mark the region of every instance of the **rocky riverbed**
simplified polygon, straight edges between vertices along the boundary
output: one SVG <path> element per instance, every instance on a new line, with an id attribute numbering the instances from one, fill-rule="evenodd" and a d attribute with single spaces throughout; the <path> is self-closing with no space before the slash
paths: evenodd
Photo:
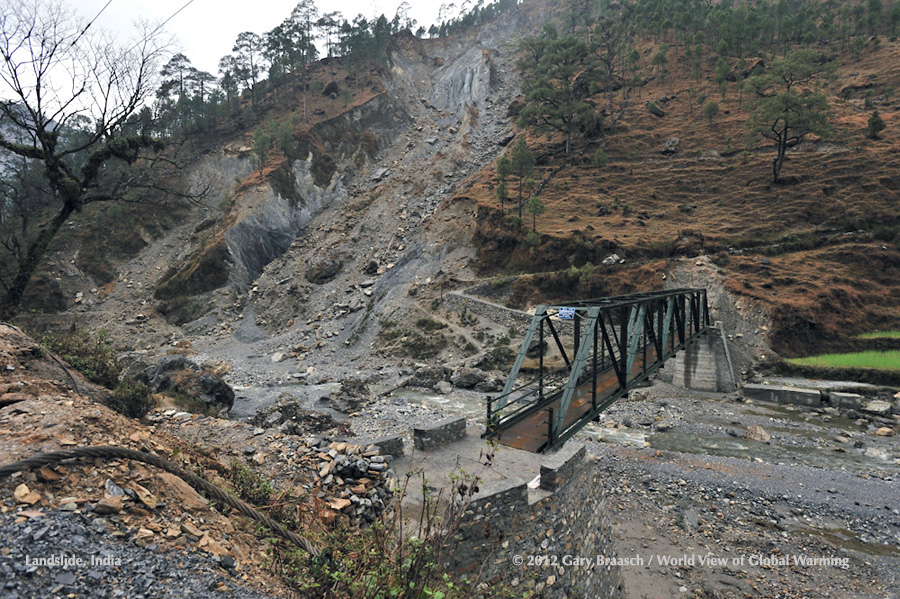
<path id="1" fill-rule="evenodd" d="M 698 394 L 658 382 L 615 404 L 579 435 L 605 474 L 608 509 L 613 510 L 619 557 L 644 560 L 640 565 L 622 565 L 625 583 L 631 597 L 781 597 L 897 597 L 900 570 L 900 447 L 895 436 L 885 435 L 883 429 L 897 430 L 897 417 L 747 402 L 734 395 Z M 404 392 L 407 396 L 382 399 L 349 420 L 352 427 L 397 430 L 419 424 L 441 397 Z M 445 403 L 433 417 L 449 413 L 477 414 L 482 397 L 471 394 Z"/>
<path id="2" fill-rule="evenodd" d="M 614 405 L 579 435 L 601 470 L 618 541 L 618 557 L 635 562 L 621 567 L 631 597 L 896 597 L 900 574 L 900 461 L 897 415 L 789 407 L 742 401 L 735 395 L 701 395 L 656 382 Z M 155 410 L 144 424 L 124 418 L 66 388 L 55 368 L 24 336 L 9 330 L 0 350 L 7 368 L 0 377 L 0 452 L 4 463 L 34 453 L 75 446 L 118 445 L 174 456 L 216 480 L 236 461 L 250 464 L 280 486 L 315 496 L 328 516 L 368 521 L 389 498 L 392 461 L 367 445 L 373 437 L 404 432 L 451 414 L 463 414 L 478 423 L 485 395 L 474 391 L 388 390 L 404 377 L 403 372 L 359 373 L 324 384 L 263 385 L 238 389 L 235 407 L 254 405 L 244 422 L 189 414 L 169 407 Z M 194 596 L 257 596 L 256 592 L 282 593 L 258 564 L 263 550 L 260 538 L 236 528 L 192 489 L 142 466 L 115 461 L 54 468 L 16 476 L 0 489 L 0 573 L 5 596 L 29 597 L 83 592 L 97 567 L 29 569 L 23 558 L 55 553 L 86 560 L 114 552 L 122 560 L 119 571 L 104 574 L 106 596 L 155 596 L 152 580 L 184 579 L 172 588 Z"/>

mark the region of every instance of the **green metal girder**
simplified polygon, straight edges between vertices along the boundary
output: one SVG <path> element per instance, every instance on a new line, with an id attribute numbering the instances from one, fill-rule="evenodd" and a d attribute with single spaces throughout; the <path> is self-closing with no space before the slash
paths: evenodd
<path id="1" fill-rule="evenodd" d="M 528 350 L 534 337 L 535 332 L 546 314 L 548 306 L 540 304 L 537 308 L 527 331 L 521 348 L 514 363 L 512 370 L 499 399 L 494 408 L 498 410 L 504 407 L 509 402 L 509 395 L 513 388 L 518 374 L 525 359 Z"/>
<path id="2" fill-rule="evenodd" d="M 553 437 L 557 436 L 562 430 L 565 418 L 571 403 L 574 393 L 578 386 L 578 382 L 584 369 L 593 344 L 596 321 L 600 311 L 600 307 L 592 307 L 587 310 L 587 317 L 581 319 L 585 324 L 585 333 L 581 336 L 581 340 L 571 367 L 567 383 L 560 402 L 560 407 L 555 415 L 554 422 L 552 423 Z"/>

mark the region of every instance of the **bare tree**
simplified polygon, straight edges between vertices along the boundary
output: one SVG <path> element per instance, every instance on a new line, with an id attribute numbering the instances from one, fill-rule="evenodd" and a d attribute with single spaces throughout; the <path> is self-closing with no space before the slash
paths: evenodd
<path id="1" fill-rule="evenodd" d="M 160 68 L 166 57 L 166 44 L 157 29 L 138 31 L 138 39 L 125 42 L 91 30 L 73 16 L 71 9 L 58 0 L 9 0 L 0 22 L 0 150 L 26 164 L 39 165 L 42 191 L 50 197 L 49 206 L 40 213 L 45 222 L 25 226 L 27 234 L 3 244 L 16 263 L 11 280 L 3 281 L 6 293 L 0 304 L 0 319 L 8 320 L 16 314 L 27 285 L 60 227 L 75 213 L 91 202 L 121 200 L 137 201 L 165 186 L 166 178 L 153 170 L 173 167 L 177 161 L 162 141 L 150 135 L 146 119 L 137 118 L 156 90 Z M 17 188 L 14 193 L 27 193 L 27 189 Z"/>

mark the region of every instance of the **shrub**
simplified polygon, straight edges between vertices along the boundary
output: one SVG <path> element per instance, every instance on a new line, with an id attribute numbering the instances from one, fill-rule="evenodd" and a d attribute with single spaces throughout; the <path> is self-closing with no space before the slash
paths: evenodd
<path id="1" fill-rule="evenodd" d="M 868 136 L 872 139 L 877 139 L 880 132 L 884 130 L 886 126 L 885 122 L 880 115 L 878 110 L 876 109 L 871 114 L 867 122 L 868 132 Z"/>
<path id="2" fill-rule="evenodd" d="M 251 469 L 246 465 L 239 461 L 233 460 L 230 465 L 228 476 L 240 498 L 252 504 L 261 506 L 266 505 L 274 492 L 274 488 L 270 482 L 261 475 Z"/>
<path id="3" fill-rule="evenodd" d="M 446 323 L 441 323 L 434 320 L 430 318 L 425 317 L 417 320 L 415 324 L 419 328 L 427 332 L 431 332 L 443 329 L 447 327 Z"/>
<path id="4" fill-rule="evenodd" d="M 38 336 L 38 341 L 47 349 L 57 354 L 89 380 L 113 391 L 103 403 L 117 412 L 131 418 L 142 418 L 155 404 L 150 389 L 129 376 L 123 377 L 121 367 L 115 362 L 115 353 L 108 341 L 108 334 L 102 330 L 93 335 L 82 327 L 73 327 L 66 332 L 58 334 L 46 333 Z"/>
<path id="5" fill-rule="evenodd" d="M 444 571 L 444 566 L 453 554 L 464 527 L 464 520 L 473 496 L 479 489 L 480 478 L 469 474 L 457 466 L 452 473 L 450 487 L 436 491 L 431 491 L 426 479 L 417 480 L 409 471 L 401 487 L 396 489 L 390 505 L 370 526 L 363 528 L 351 527 L 341 520 L 320 538 L 321 558 L 312 558 L 293 548 L 286 549 L 283 543 L 273 544 L 273 562 L 280 564 L 283 579 L 303 596 L 312 596 L 330 599 L 358 598 L 363 599 L 438 599 L 469 596 L 468 588 Z M 410 514 L 405 513 L 402 500 L 411 490 L 409 484 L 416 485 L 422 493 L 421 505 Z M 489 467 L 493 457 L 493 449 L 489 448 L 484 458 Z"/>
<path id="6" fill-rule="evenodd" d="M 156 406 L 150 388 L 130 377 L 125 377 L 116 387 L 112 395 L 104 401 L 105 405 L 119 413 L 131 418 L 142 418 L 148 412 Z"/>
<path id="7" fill-rule="evenodd" d="M 82 327 L 73 327 L 66 332 L 57 334 L 47 333 L 38 336 L 37 340 L 45 347 L 58 355 L 92 382 L 110 389 L 115 389 L 118 384 L 121 371 L 115 360 L 114 352 L 108 342 L 108 333 L 102 330 L 93 335 Z"/>

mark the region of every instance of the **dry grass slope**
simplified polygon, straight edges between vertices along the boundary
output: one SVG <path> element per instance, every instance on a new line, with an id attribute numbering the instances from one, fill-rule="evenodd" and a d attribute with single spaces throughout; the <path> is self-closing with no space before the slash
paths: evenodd
<path id="1" fill-rule="evenodd" d="M 628 260 L 625 270 L 583 272 L 579 284 L 549 286 L 542 284 L 550 275 L 533 276 L 534 284 L 517 296 L 521 301 L 557 300 L 598 291 L 638 290 L 661 287 L 661 279 L 647 276 L 647 270 L 662 271 L 669 257 L 711 254 L 726 274 L 731 292 L 753 298 L 771 311 L 776 325 L 772 339 L 775 349 L 787 355 L 801 355 L 825 347 L 838 348 L 846 337 L 871 330 L 896 327 L 900 320 L 900 121 L 893 90 L 900 89 L 900 43 L 884 41 L 878 49 L 864 52 L 859 61 L 842 54 L 836 77 L 826 84 L 836 133 L 827 139 L 809 138 L 789 151 L 781 184 L 771 184 L 772 147 L 747 139 L 744 127 L 752 112 L 746 96 L 742 97 L 735 82 L 728 84 L 723 98 L 712 76 L 714 56 L 704 76 L 697 81 L 679 64 L 680 48 L 672 47 L 666 77 L 653 72 L 614 131 L 602 139 L 582 142 L 566 160 L 560 139 L 528 136 L 529 144 L 539 161 L 535 181 L 544 181 L 540 196 L 548 211 L 537 219 L 542 244 L 532 248 L 525 243 L 525 232 L 510 231 L 499 216 L 493 190 L 497 182 L 493 166 L 489 164 L 464 192 L 483 206 L 479 230 L 480 268 L 486 272 L 539 272 L 595 264 L 613 252 Z M 888 125 L 876 141 L 867 137 L 866 94 Z M 702 94 L 718 102 L 721 110 L 711 123 L 703 117 L 697 97 Z M 591 165 L 595 151 L 602 147 L 609 160 L 602 169 Z M 671 156 L 661 153 L 666 140 L 679 137 L 678 151 Z M 665 111 L 663 118 L 652 115 L 644 105 L 650 99 Z M 648 65 L 654 45 L 642 46 L 643 62 Z"/>

